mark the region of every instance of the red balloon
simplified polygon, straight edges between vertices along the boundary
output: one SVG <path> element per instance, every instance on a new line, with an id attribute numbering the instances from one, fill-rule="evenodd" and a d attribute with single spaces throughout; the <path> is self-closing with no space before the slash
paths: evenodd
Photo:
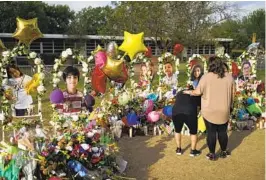
<path id="1" fill-rule="evenodd" d="M 144 55 L 147 57 L 150 57 L 148 58 L 152 57 L 152 48 L 151 47 L 147 47 L 147 50 Z"/>
<path id="2" fill-rule="evenodd" d="M 175 55 L 183 51 L 184 47 L 182 44 L 175 44 L 173 51 L 174 56 Z"/>
<path id="3" fill-rule="evenodd" d="M 123 69 L 122 70 L 121 77 L 120 77 L 117 79 L 113 81 L 120 83 L 125 83 L 127 81 L 128 77 L 128 72 L 126 66 L 125 62 L 124 64 L 123 62 Z"/>
<path id="4" fill-rule="evenodd" d="M 233 77 L 237 77 L 239 75 L 240 69 L 239 71 L 238 66 L 236 62 L 232 62 L 232 73 Z"/>
<path id="5" fill-rule="evenodd" d="M 105 93 L 106 89 L 106 81 L 107 77 L 106 76 L 101 70 L 98 66 L 96 66 L 92 73 L 92 88 L 97 92 Z"/>

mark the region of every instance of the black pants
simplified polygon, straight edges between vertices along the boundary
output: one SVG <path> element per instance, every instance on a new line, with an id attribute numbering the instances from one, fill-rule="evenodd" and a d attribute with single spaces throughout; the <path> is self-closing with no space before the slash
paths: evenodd
<path id="1" fill-rule="evenodd" d="M 198 125 L 197 116 L 188 115 L 184 114 L 178 114 L 172 117 L 172 119 L 174 124 L 175 130 L 176 133 L 180 133 L 183 127 L 184 123 L 187 125 L 190 131 L 190 134 L 194 135 L 197 134 L 197 127 Z"/>
<path id="2" fill-rule="evenodd" d="M 227 147 L 228 142 L 228 138 L 227 131 L 228 122 L 224 124 L 215 124 L 211 123 L 205 119 L 204 119 L 206 127 L 207 133 L 207 143 L 210 153 L 215 153 L 216 144 L 217 138 L 217 133 L 218 135 L 218 140 L 222 151 L 225 151 Z"/>
<path id="3" fill-rule="evenodd" d="M 16 116 L 24 116 L 26 113 L 27 109 L 16 109 L 15 108 Z"/>

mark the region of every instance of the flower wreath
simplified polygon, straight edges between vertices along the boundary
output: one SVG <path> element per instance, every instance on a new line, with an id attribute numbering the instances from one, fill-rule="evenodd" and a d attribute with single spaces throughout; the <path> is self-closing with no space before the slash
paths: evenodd
<path id="1" fill-rule="evenodd" d="M 179 65 L 179 59 L 174 55 L 168 52 L 164 53 L 158 58 L 158 70 L 157 74 L 159 75 L 159 86 L 163 85 L 162 84 L 161 80 L 164 73 L 163 69 L 163 65 L 166 63 L 171 63 L 171 64 L 175 62 L 175 67 L 177 75 L 179 73 L 178 69 Z"/>
<path id="2" fill-rule="evenodd" d="M 37 93 L 38 103 L 38 115 L 31 115 L 27 116 L 28 119 L 29 118 L 33 117 L 38 116 L 40 117 L 40 121 L 43 122 L 42 115 L 42 97 L 44 94 L 46 90 L 44 86 L 44 80 L 45 76 L 43 70 L 44 72 L 44 67 L 43 62 L 36 52 L 30 52 L 26 47 L 26 46 L 21 45 L 23 46 L 18 46 L 14 47 L 11 51 L 9 50 L 2 52 L 2 56 L 0 56 L 0 82 L 2 86 L 7 85 L 8 81 L 8 78 L 6 70 L 7 65 L 9 65 L 14 57 L 22 55 L 26 55 L 29 61 L 33 61 L 35 65 L 34 68 L 36 72 L 37 69 L 36 77 L 37 77 L 36 81 L 38 81 Z M 2 90 L 2 93 L 0 93 L 0 98 L 2 114 L 0 115 L 0 119 L 2 122 L 2 124 L 6 125 L 6 124 L 10 127 L 17 127 L 18 129 L 22 127 L 22 123 L 21 125 L 20 122 L 12 122 L 11 102 L 5 98 L 5 93 L 9 93 L 6 91 Z M 4 140 L 5 139 L 4 134 L 6 127 L 2 125 L 2 131 L 3 135 L 2 139 Z M 22 116 L 22 118 L 26 118 L 27 117 L 26 116 Z M 32 79 L 32 84 L 35 83 Z M 31 123 L 34 124 L 34 122 Z"/>
<path id="3" fill-rule="evenodd" d="M 187 75 L 188 79 L 187 82 L 187 86 L 193 85 L 192 84 L 192 83 L 190 79 L 190 77 L 191 71 L 193 67 L 191 67 L 190 63 L 192 63 L 190 62 L 196 58 L 199 59 L 204 63 L 204 68 L 203 66 L 204 72 L 207 72 L 207 63 L 206 58 L 202 56 L 199 54 L 193 54 L 189 59 L 187 65 L 186 64 L 187 68 Z"/>
<path id="4" fill-rule="evenodd" d="M 236 61 L 238 66 L 238 70 L 239 69 L 241 70 L 242 68 L 242 64 L 244 60 L 248 60 L 250 62 L 251 66 L 251 71 L 254 77 L 256 77 L 257 70 L 256 66 L 257 68 L 257 56 L 250 55 L 252 54 L 246 51 L 245 51 L 236 59 L 238 61 Z"/>
<path id="5" fill-rule="evenodd" d="M 8 82 L 7 74 L 6 69 L 7 65 L 11 63 L 12 58 L 13 58 L 20 55 L 26 55 L 28 60 L 34 62 L 35 66 L 34 67 L 36 72 L 36 69 L 38 74 L 39 80 L 39 85 L 37 88 L 38 101 L 38 105 L 39 113 L 41 113 L 41 98 L 44 94 L 46 90 L 44 86 L 44 78 L 45 76 L 44 71 L 44 67 L 43 62 L 40 57 L 39 58 L 36 52 L 30 52 L 29 49 L 26 48 L 26 46 L 15 46 L 10 52 L 9 50 L 2 52 L 2 56 L 0 66 L 0 82 L 2 85 L 6 85 Z M 3 96 L 1 97 L 5 99 L 5 97 Z"/>
<path id="6" fill-rule="evenodd" d="M 52 70 L 53 78 L 52 82 L 54 88 L 58 88 L 58 84 L 61 80 L 59 79 L 62 77 L 63 73 L 60 69 L 61 66 L 63 66 L 67 59 L 67 58 L 72 56 L 73 59 L 77 59 L 79 63 L 83 64 L 82 65 L 82 70 L 83 74 L 82 75 L 84 78 L 84 89 L 83 91 L 85 95 L 90 87 L 90 80 L 88 77 L 88 76 L 91 71 L 91 70 L 89 67 L 89 63 L 93 60 L 93 56 L 89 56 L 87 59 L 76 50 L 73 50 L 69 48 L 62 52 L 60 57 L 54 61 L 55 63 L 53 66 L 53 72 Z"/>

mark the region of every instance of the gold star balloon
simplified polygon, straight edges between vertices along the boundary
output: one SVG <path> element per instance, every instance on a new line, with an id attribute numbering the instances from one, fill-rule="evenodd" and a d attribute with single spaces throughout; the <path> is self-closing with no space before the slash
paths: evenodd
<path id="1" fill-rule="evenodd" d="M 2 41 L 1 40 L 0 38 L 0 52 L 4 51 L 6 48 Z"/>
<path id="2" fill-rule="evenodd" d="M 124 31 L 124 40 L 121 46 L 119 46 L 119 50 L 121 50 L 125 52 L 129 55 L 130 59 L 133 59 L 136 54 L 140 52 L 144 52 L 148 50 L 147 49 L 143 42 L 144 40 L 144 32 L 142 32 L 138 34 L 132 34 L 126 31 Z"/>
<path id="3" fill-rule="evenodd" d="M 38 27 L 37 18 L 35 18 L 27 20 L 17 17 L 16 19 L 17 21 L 17 27 L 15 33 L 14 31 L 13 37 L 19 40 L 19 43 L 23 43 L 28 46 L 35 40 L 39 38 L 43 37 L 43 35 L 39 29 Z"/>
<path id="4" fill-rule="evenodd" d="M 96 48 L 92 53 L 93 55 L 100 51 L 104 51 L 104 49 L 99 45 L 98 44 Z"/>
<path id="5" fill-rule="evenodd" d="M 110 79 L 115 80 L 119 78 L 121 78 L 121 77 L 123 74 L 122 69 L 123 71 L 123 60 L 115 60 L 109 57 L 107 57 L 106 63 L 104 67 L 101 69 Z"/>

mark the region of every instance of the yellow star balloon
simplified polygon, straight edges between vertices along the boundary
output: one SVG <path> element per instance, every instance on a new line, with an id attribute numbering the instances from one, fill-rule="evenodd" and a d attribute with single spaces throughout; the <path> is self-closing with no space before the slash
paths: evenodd
<path id="1" fill-rule="evenodd" d="M 40 84 L 41 78 L 40 80 L 40 75 L 41 74 L 37 73 L 35 75 L 34 73 L 32 80 L 27 83 L 24 88 L 25 88 L 27 94 L 29 94 L 35 92 L 37 88 Z"/>
<path id="2" fill-rule="evenodd" d="M 28 46 L 35 40 L 39 38 L 43 37 L 43 35 L 38 27 L 37 18 L 35 18 L 27 20 L 18 17 L 16 18 L 17 22 L 17 26 L 16 30 L 13 35 L 13 37 L 19 40 L 19 43 L 23 43 Z"/>
<path id="3" fill-rule="evenodd" d="M 0 38 L 0 52 L 6 49 L 6 48 Z"/>
<path id="4" fill-rule="evenodd" d="M 123 66 L 123 60 L 115 60 L 109 57 L 107 57 L 106 63 L 104 67 L 101 69 L 110 79 L 115 80 L 119 78 L 124 74 L 122 74 Z"/>
<path id="5" fill-rule="evenodd" d="M 144 52 L 148 50 L 147 49 L 143 42 L 144 40 L 144 32 L 142 32 L 138 34 L 132 34 L 126 31 L 124 31 L 124 40 L 120 47 L 119 45 L 119 50 L 121 50 L 125 52 L 129 55 L 130 59 L 132 60 L 136 54 L 140 52 Z"/>

